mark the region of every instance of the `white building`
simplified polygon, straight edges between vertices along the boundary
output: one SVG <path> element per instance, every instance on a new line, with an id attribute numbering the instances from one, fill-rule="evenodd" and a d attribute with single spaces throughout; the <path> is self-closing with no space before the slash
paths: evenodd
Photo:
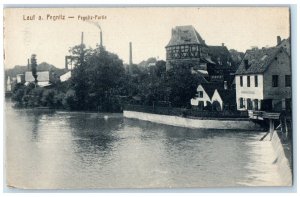
<path id="1" fill-rule="evenodd" d="M 63 74 L 59 77 L 61 82 L 63 82 L 69 80 L 71 77 L 71 71 L 69 71 Z"/>
<path id="2" fill-rule="evenodd" d="M 12 82 L 10 76 L 7 77 L 6 86 L 6 91 L 8 92 L 12 91 Z"/>
<path id="3" fill-rule="evenodd" d="M 38 85 L 41 87 L 45 87 L 51 85 L 50 81 L 51 75 L 50 77 L 50 72 L 48 71 L 39 71 L 41 72 L 37 72 L 37 77 Z M 26 72 L 25 73 L 25 85 L 29 84 L 30 83 L 35 81 L 34 76 L 33 78 L 32 72 L 28 71 Z"/>
<path id="4" fill-rule="evenodd" d="M 276 111 L 280 111 L 290 107 L 291 105 L 291 61 L 289 55 L 284 48 L 279 46 L 280 47 L 275 47 L 260 49 L 254 49 L 246 51 L 244 58 L 236 72 L 235 80 L 236 84 L 236 101 L 238 110 L 253 110 Z"/>
<path id="5" fill-rule="evenodd" d="M 18 74 L 16 75 L 17 83 L 24 83 L 25 82 L 25 78 L 24 74 Z"/>
<path id="6" fill-rule="evenodd" d="M 197 93 L 195 97 L 191 99 L 191 105 L 195 107 L 196 106 L 198 106 L 198 108 L 203 109 L 209 105 L 212 104 L 212 100 L 211 100 L 214 93 L 215 89 L 223 89 L 222 84 L 212 83 L 203 83 L 199 85 L 198 85 L 197 89 Z"/>

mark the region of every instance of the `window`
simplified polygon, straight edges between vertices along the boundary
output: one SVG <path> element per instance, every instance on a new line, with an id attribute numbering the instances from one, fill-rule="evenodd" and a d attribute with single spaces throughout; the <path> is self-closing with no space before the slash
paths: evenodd
<path id="1" fill-rule="evenodd" d="M 250 87 L 250 76 L 247 76 L 247 87 Z"/>
<path id="2" fill-rule="evenodd" d="M 272 87 L 278 87 L 278 75 L 272 75 Z"/>
<path id="3" fill-rule="evenodd" d="M 203 98 L 203 91 L 199 91 L 199 98 Z"/>
<path id="4" fill-rule="evenodd" d="M 255 87 L 258 87 L 258 76 L 254 76 L 255 81 L 254 79 L 255 83 Z"/>
<path id="5" fill-rule="evenodd" d="M 244 105 L 243 98 L 238 99 L 240 100 L 240 108 L 244 108 Z"/>
<path id="6" fill-rule="evenodd" d="M 240 76 L 240 87 L 243 87 L 243 76 Z"/>
<path id="7" fill-rule="evenodd" d="M 285 86 L 287 87 L 291 87 L 291 75 L 285 75 Z"/>

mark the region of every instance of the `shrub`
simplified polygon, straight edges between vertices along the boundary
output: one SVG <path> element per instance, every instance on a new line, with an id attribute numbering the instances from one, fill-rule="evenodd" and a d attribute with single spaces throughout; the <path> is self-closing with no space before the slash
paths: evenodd
<path id="1" fill-rule="evenodd" d="M 77 100 L 76 95 L 74 90 L 68 90 L 63 100 L 63 106 L 66 110 L 67 109 L 71 110 L 76 109 L 77 104 Z"/>

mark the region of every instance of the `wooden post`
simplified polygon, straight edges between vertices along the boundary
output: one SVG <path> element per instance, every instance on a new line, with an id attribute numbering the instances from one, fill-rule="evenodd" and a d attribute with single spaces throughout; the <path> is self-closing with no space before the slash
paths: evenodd
<path id="1" fill-rule="evenodd" d="M 282 117 L 279 118 L 280 122 L 280 129 L 283 134 L 284 132 L 284 130 L 285 126 L 284 128 L 284 123 L 282 119 Z"/>
<path id="2" fill-rule="evenodd" d="M 285 131 L 285 135 L 287 139 L 289 134 L 287 122 L 287 118 L 288 117 L 284 116 L 284 121 Z"/>
<path id="3" fill-rule="evenodd" d="M 270 137 L 270 141 L 271 141 L 273 136 L 274 130 L 274 123 L 273 119 L 269 119 L 269 127 Z"/>

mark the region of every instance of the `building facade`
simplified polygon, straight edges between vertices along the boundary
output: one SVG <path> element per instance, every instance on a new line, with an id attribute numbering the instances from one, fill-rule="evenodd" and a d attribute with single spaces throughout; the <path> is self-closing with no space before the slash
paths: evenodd
<path id="1" fill-rule="evenodd" d="M 227 47 L 226 47 L 223 42 L 221 46 L 208 46 L 193 26 L 189 25 L 190 26 L 178 26 L 172 29 L 172 35 L 170 40 L 166 47 L 166 71 L 173 68 L 184 67 L 192 70 L 190 72 L 203 76 L 207 80 L 211 82 L 215 82 L 222 83 L 225 81 L 230 84 L 234 81 L 234 74 L 236 70 L 236 66 Z"/>
<path id="2" fill-rule="evenodd" d="M 283 47 L 273 47 L 269 48 L 257 49 L 248 50 L 237 71 L 235 76 L 236 90 L 236 101 L 238 110 L 252 110 L 275 111 L 280 111 L 288 109 L 291 107 L 291 63 L 290 56 Z"/>
<path id="3" fill-rule="evenodd" d="M 212 100 L 214 93 L 216 89 L 223 89 L 223 85 L 220 83 L 212 83 L 206 82 L 208 83 L 203 83 L 198 85 L 197 89 L 197 93 L 194 98 L 191 99 L 191 105 L 195 108 L 202 110 L 209 108 L 211 109 L 211 106 L 213 102 Z"/>

